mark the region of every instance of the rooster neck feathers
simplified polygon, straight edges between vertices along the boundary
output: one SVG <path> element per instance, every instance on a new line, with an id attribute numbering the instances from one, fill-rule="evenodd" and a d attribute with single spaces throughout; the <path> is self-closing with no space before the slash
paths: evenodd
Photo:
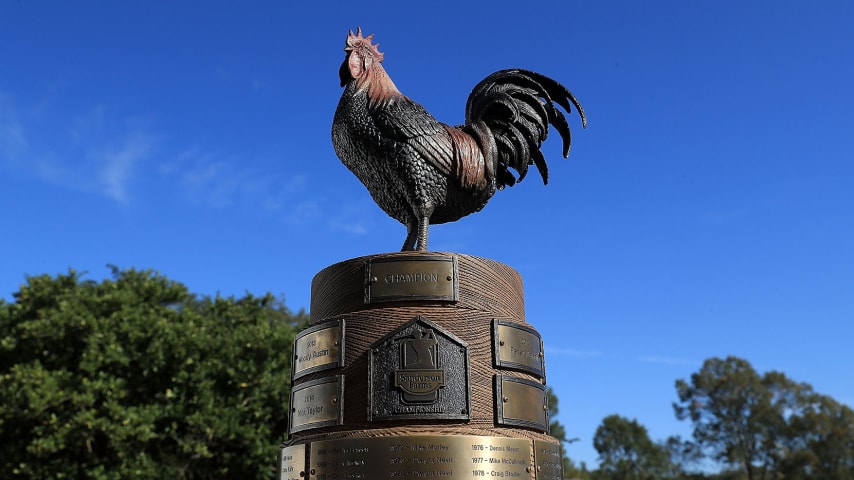
<path id="1" fill-rule="evenodd" d="M 363 37 L 360 27 L 355 35 L 350 31 L 345 44 L 346 58 L 339 72 L 343 86 L 355 81 L 354 86 L 358 91 L 366 91 L 369 99 L 369 108 L 376 108 L 378 104 L 385 104 L 396 97 L 403 96 L 381 65 L 384 56 L 378 49 L 379 44 L 372 44 L 373 34 Z"/>

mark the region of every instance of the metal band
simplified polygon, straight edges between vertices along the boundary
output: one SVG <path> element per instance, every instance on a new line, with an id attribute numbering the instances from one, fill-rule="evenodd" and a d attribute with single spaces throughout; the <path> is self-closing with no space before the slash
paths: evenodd
<path id="1" fill-rule="evenodd" d="M 535 469 L 532 463 L 532 441 L 524 438 L 456 435 L 414 435 L 373 438 L 352 438 L 314 442 L 310 444 L 308 479 L 304 480 L 342 479 L 346 478 L 375 480 L 398 479 L 446 478 L 456 480 L 479 478 L 510 478 L 529 480 L 535 478 Z"/>

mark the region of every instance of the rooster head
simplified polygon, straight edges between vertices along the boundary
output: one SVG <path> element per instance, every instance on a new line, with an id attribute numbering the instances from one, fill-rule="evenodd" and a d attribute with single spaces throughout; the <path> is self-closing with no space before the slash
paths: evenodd
<path id="1" fill-rule="evenodd" d="M 342 64 L 339 74 L 342 86 L 346 85 L 351 79 L 362 79 L 371 68 L 371 67 L 382 62 L 384 57 L 382 53 L 378 51 L 379 44 L 372 44 L 373 33 L 364 38 L 360 27 L 355 34 L 350 30 L 345 43 L 346 61 Z"/>

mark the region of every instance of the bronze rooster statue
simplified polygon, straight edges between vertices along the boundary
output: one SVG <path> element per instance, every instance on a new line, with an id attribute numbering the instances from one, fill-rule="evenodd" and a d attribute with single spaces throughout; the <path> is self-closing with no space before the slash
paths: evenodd
<path id="1" fill-rule="evenodd" d="M 373 34 L 364 38 L 359 28 L 355 35 L 351 30 L 346 40 L 345 59 L 339 70 L 341 86 L 345 88 L 336 110 L 332 130 L 333 145 L 337 155 L 367 188 L 375 202 L 389 215 L 407 226 L 407 235 L 402 250 L 427 251 L 429 224 L 439 224 L 453 221 L 482 209 L 495 192 L 523 180 L 530 164 L 536 165 L 545 185 L 548 181 L 548 169 L 540 147 L 547 136 L 549 123 L 557 129 L 563 140 L 563 156 L 568 157 L 571 135 L 567 119 L 554 103 L 571 112 L 570 102 L 577 110 L 585 128 L 587 122 L 582 108 L 572 93 L 556 81 L 535 72 L 518 69 L 501 70 L 490 75 L 475 86 L 467 101 L 464 125 L 453 127 L 438 121 L 421 106 L 400 92 L 381 65 L 384 56 L 372 42 Z M 518 179 L 510 170 L 518 171 Z"/>

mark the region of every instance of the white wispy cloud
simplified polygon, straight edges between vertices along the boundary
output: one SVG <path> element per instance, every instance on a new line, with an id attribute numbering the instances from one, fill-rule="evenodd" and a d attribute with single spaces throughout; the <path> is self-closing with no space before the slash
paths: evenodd
<path id="1" fill-rule="evenodd" d="M 122 204 L 130 201 L 130 187 L 134 177 L 134 172 L 139 164 L 148 160 L 155 144 L 154 138 L 143 128 L 126 118 L 109 118 L 105 106 L 96 106 L 88 111 L 68 116 L 57 112 L 30 114 L 26 108 L 18 107 L 0 93 L 0 166 L 19 175 L 33 177 L 52 185 L 71 190 L 95 193 Z"/>
<path id="2" fill-rule="evenodd" d="M 83 109 L 70 109 L 55 98 L 68 98 L 47 95 L 51 100 L 17 103 L 0 89 L 0 174 L 6 173 L 18 178 L 36 179 L 52 187 L 99 195 L 120 206 L 156 201 L 146 197 L 146 185 L 158 183 L 160 192 L 173 191 L 177 198 L 197 207 L 218 209 L 237 207 L 257 210 L 289 225 L 314 225 L 352 235 L 365 235 L 370 224 L 364 219 L 375 217 L 377 208 L 370 202 L 331 206 L 306 174 L 278 167 L 287 159 L 252 157 L 252 153 L 231 151 L 223 147 L 182 145 L 172 136 L 157 132 L 153 119 L 122 111 L 103 103 L 94 103 Z"/>
<path id="3" fill-rule="evenodd" d="M 302 200 L 293 203 L 285 214 L 285 221 L 292 225 L 296 225 L 313 223 L 322 219 L 322 210 L 320 202 L 312 200 Z"/>
<path id="4" fill-rule="evenodd" d="M 369 233 L 371 229 L 372 220 L 382 213 L 373 203 L 366 200 L 359 200 L 340 206 L 327 220 L 327 224 L 330 229 L 336 231 L 340 231 L 356 235 L 364 235 Z"/>
<path id="5" fill-rule="evenodd" d="M 195 147 L 182 150 L 170 160 L 159 165 L 155 170 L 162 176 L 174 181 L 189 201 L 197 206 L 210 208 L 247 207 L 261 210 L 290 225 L 322 224 L 325 220 L 323 204 L 323 198 L 313 191 L 311 196 L 305 194 L 311 189 L 309 177 L 302 173 L 280 173 L 274 166 L 279 160 L 249 159 L 236 155 Z M 261 167 L 248 167 L 244 165 L 261 165 Z"/>
<path id="6" fill-rule="evenodd" d="M 133 178 L 134 166 L 147 159 L 153 147 L 153 141 L 147 136 L 140 132 L 132 132 L 126 136 L 118 147 L 104 152 L 99 160 L 100 168 L 98 177 L 100 181 L 103 193 L 119 203 L 128 203 L 128 187 Z"/>
<path id="7" fill-rule="evenodd" d="M 545 345 L 544 348 L 545 353 L 553 355 L 558 355 L 585 358 L 599 357 L 603 355 L 600 351 L 592 350 L 584 350 L 561 347 L 556 347 Z"/>
<path id="8" fill-rule="evenodd" d="M 653 355 L 644 355 L 637 357 L 637 360 L 645 363 L 649 363 L 669 365 L 690 366 L 698 366 L 702 364 L 702 362 L 696 360 L 683 358 L 672 357 Z"/>
<path id="9" fill-rule="evenodd" d="M 266 210 L 279 210 L 285 205 L 287 196 L 304 188 L 305 178 L 299 176 L 283 179 L 267 170 L 256 168 L 248 168 L 242 165 L 254 163 L 233 155 L 210 151 L 197 147 L 182 150 L 171 161 L 158 165 L 157 172 L 177 182 L 190 201 L 196 204 L 216 208 L 222 208 L 240 204 L 257 206 Z"/>
<path id="10" fill-rule="evenodd" d="M 27 141 L 21 124 L 14 111 L 3 97 L 0 95 L 0 154 L 4 163 L 16 161 L 27 148 Z"/>
<path id="11" fill-rule="evenodd" d="M 335 220 L 329 222 L 330 227 L 334 230 L 338 230 L 358 235 L 363 235 L 368 234 L 369 230 L 363 223 L 345 223 Z"/>

